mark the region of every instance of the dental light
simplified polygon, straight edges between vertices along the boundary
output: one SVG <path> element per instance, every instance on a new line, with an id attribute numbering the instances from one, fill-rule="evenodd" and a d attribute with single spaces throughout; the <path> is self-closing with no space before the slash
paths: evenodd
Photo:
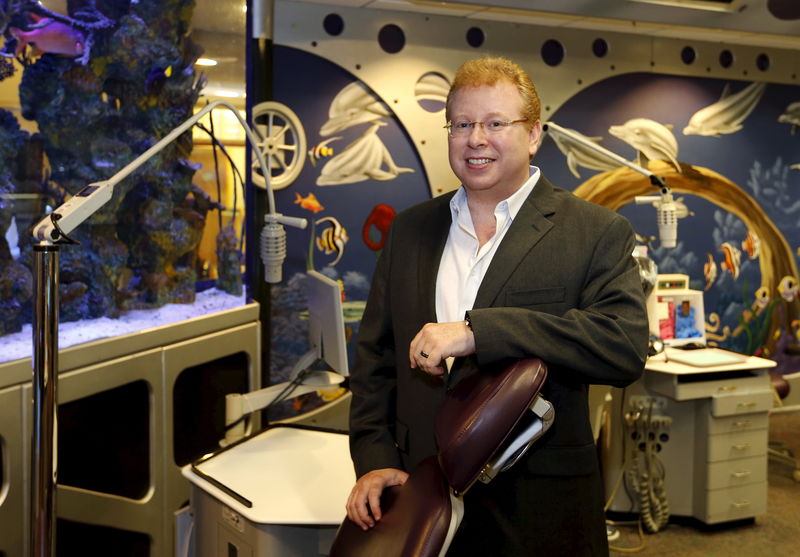
<path id="1" fill-rule="evenodd" d="M 662 178 L 654 174 L 648 170 L 625 159 L 619 155 L 571 131 L 551 122 L 545 122 L 542 130 L 547 133 L 558 135 L 592 150 L 621 165 L 626 166 L 639 173 L 649 178 L 652 185 L 660 189 L 660 195 L 646 196 L 636 196 L 634 201 L 638 204 L 652 204 L 656 209 L 656 217 L 659 234 L 660 245 L 667 248 L 676 248 L 678 219 L 686 215 L 685 211 L 679 211 L 678 207 L 674 200 L 670 189 Z"/>
<path id="2" fill-rule="evenodd" d="M 272 164 L 270 155 L 265 158 L 256 136 L 235 107 L 224 101 L 216 101 L 209 104 L 177 127 L 109 179 L 87 185 L 70 199 L 41 220 L 33 227 L 34 247 L 34 287 L 35 293 L 33 322 L 33 422 L 31 460 L 31 555 L 53 555 L 54 535 L 56 464 L 56 421 L 58 358 L 58 253 L 61 243 L 76 243 L 67 236 L 111 199 L 114 187 L 180 136 L 216 107 L 224 107 L 233 112 L 241 125 L 262 170 L 269 203 L 269 211 L 264 217 L 265 225 L 261 235 L 261 254 L 267 282 L 274 283 L 281 281 L 281 267 L 286 255 L 286 225 L 304 229 L 307 225 L 306 219 L 285 216 L 276 212 L 274 194 L 270 181 Z"/>

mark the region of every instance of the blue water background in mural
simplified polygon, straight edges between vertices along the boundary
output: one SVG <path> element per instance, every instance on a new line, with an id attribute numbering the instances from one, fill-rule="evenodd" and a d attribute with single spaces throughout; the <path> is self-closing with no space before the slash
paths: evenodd
<path id="1" fill-rule="evenodd" d="M 587 136 L 602 136 L 601 145 L 632 161 L 636 154 L 633 147 L 608 133 L 609 127 L 640 116 L 671 126 L 679 146 L 678 161 L 711 169 L 736 183 L 755 199 L 783 234 L 794 253 L 800 243 L 799 215 L 800 171 L 788 169 L 790 165 L 800 161 L 800 134 L 792 136 L 790 124 L 778 123 L 778 118 L 789 104 L 800 100 L 800 88 L 770 83 L 757 107 L 744 121 L 744 128 L 737 133 L 719 136 L 683 135 L 682 130 L 695 112 L 718 101 L 727 83 L 734 94 L 751 82 L 743 81 L 666 76 L 653 74 L 629 74 L 604 80 L 581 91 L 558 108 L 550 120 L 564 127 L 574 129 Z M 703 265 L 709 252 L 718 263 L 724 258 L 719 246 L 726 240 L 739 247 L 747 232 L 743 223 L 734 215 L 695 195 L 680 194 L 694 215 L 679 220 L 678 247 L 671 250 L 656 247 L 651 253 L 661 273 L 684 273 L 690 276 L 692 288 L 704 289 Z M 736 327 L 744 306 L 743 294 L 751 298 L 760 284 L 758 260 L 750 261 L 743 252 L 739 278 L 735 282 L 730 274 L 719 269 L 717 281 L 704 295 L 706 316 L 715 311 L 731 329 Z M 581 179 L 574 177 L 567 168 L 566 159 L 551 140 L 546 138 L 535 160 L 554 183 L 571 191 L 598 172 L 580 167 Z M 643 235 L 657 235 L 655 209 L 650 206 L 629 204 L 620 210 L 632 223 L 636 231 Z M 720 345 L 735 349 L 744 341 L 743 334 Z M 540 88 L 547 88 L 547 81 L 540 78 Z"/>

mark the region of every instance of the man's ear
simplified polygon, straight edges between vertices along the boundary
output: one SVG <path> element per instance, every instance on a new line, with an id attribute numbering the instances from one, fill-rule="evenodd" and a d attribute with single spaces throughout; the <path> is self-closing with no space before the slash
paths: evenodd
<path id="1" fill-rule="evenodd" d="M 540 145 L 543 138 L 542 126 L 541 121 L 537 121 L 531 128 L 529 132 L 529 138 L 530 142 L 529 147 L 529 152 L 531 158 L 538 150 Z"/>

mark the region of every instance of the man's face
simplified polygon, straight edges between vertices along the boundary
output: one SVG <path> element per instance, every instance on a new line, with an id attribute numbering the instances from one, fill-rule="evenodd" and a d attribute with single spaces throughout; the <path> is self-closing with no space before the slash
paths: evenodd
<path id="1" fill-rule="evenodd" d="M 469 192 L 490 192 L 501 200 L 514 193 L 529 178 L 529 163 L 538 146 L 541 127 L 539 121 L 529 130 L 529 121 L 511 125 L 495 131 L 490 131 L 478 123 L 464 135 L 451 135 L 448 141 L 450 166 Z M 494 85 L 463 88 L 456 91 L 451 101 L 450 112 L 451 121 L 486 122 L 491 120 L 512 121 L 523 118 L 523 101 L 516 87 L 507 81 L 500 81 Z"/>

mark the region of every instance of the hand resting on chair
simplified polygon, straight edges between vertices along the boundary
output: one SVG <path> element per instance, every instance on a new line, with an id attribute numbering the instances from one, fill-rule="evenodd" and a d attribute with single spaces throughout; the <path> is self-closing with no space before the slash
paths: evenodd
<path id="1" fill-rule="evenodd" d="M 384 468 L 370 471 L 358 479 L 349 496 L 346 506 L 348 518 L 364 530 L 371 528 L 381 519 L 380 498 L 385 488 L 404 484 L 408 478 L 409 474 L 403 470 L 391 468 Z"/>

